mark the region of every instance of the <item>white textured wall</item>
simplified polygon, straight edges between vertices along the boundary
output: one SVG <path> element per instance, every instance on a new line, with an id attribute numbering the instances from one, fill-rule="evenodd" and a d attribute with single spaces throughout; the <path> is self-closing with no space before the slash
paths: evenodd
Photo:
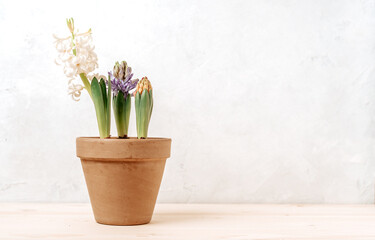
<path id="1" fill-rule="evenodd" d="M 54 65 L 55 50 L 51 33 L 67 33 L 65 18 L 73 16 L 79 29 L 84 30 L 92 27 L 101 74 L 110 70 L 115 60 L 127 60 L 139 78 L 146 74 L 152 82 L 155 90 L 155 105 L 149 135 L 171 137 L 173 141 L 172 157 L 168 161 L 159 197 L 160 202 L 305 202 L 374 203 L 375 158 L 375 1 L 288 1 L 217 1 L 213 0 L 179 1 L 26 1 L 0 1 L 0 102 L 0 201 L 89 201 L 79 160 L 75 156 L 75 136 L 98 136 L 94 109 L 86 92 L 79 103 L 72 101 L 66 93 L 67 81 L 60 67 Z M 130 132 L 135 135 L 135 125 L 133 117 Z M 116 133 L 113 123 L 112 134 Z"/>

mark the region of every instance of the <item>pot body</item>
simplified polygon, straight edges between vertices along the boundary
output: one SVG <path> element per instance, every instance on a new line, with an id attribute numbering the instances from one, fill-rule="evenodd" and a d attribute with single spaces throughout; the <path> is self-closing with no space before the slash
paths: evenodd
<path id="1" fill-rule="evenodd" d="M 171 139 L 161 138 L 135 139 L 117 139 L 113 138 L 109 139 L 89 138 L 82 137 L 76 139 L 77 149 L 77 156 L 80 157 L 95 219 L 99 223 L 113 225 L 134 225 L 147 223 L 151 220 L 159 189 L 163 174 L 166 160 L 170 155 Z"/>

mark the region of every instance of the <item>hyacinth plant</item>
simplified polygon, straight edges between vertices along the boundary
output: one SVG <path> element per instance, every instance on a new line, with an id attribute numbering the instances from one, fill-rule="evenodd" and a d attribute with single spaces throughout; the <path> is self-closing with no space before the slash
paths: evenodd
<path id="1" fill-rule="evenodd" d="M 69 36 L 61 38 L 54 35 L 56 48 L 58 52 L 58 56 L 55 62 L 59 65 L 63 65 L 64 73 L 68 77 L 69 93 L 75 101 L 78 101 L 81 95 L 81 90 L 86 89 L 92 100 L 95 107 L 100 136 L 100 138 L 105 138 L 110 137 L 111 107 L 111 81 L 108 81 L 108 89 L 106 85 L 106 76 L 91 73 L 98 67 L 98 58 L 94 51 L 94 47 L 92 43 L 92 36 L 91 29 L 83 33 L 79 33 L 78 29 L 75 29 L 73 17 L 66 21 L 70 32 Z M 78 76 L 79 76 L 83 84 L 76 83 Z"/>
<path id="2" fill-rule="evenodd" d="M 131 97 L 135 96 L 137 135 L 138 139 L 146 139 L 148 134 L 148 129 L 153 107 L 153 92 L 150 81 L 145 77 L 140 81 L 133 78 L 132 70 L 125 61 L 116 62 L 112 72 L 108 72 L 108 80 L 102 75 L 92 73 L 98 66 L 98 58 L 94 51 L 94 46 L 92 43 L 92 34 L 90 28 L 87 32 L 81 33 L 75 28 L 73 18 L 66 20 L 70 35 L 62 38 L 54 35 L 56 47 L 58 54 L 55 62 L 59 65 L 63 65 L 64 73 L 68 78 L 68 92 L 74 101 L 79 101 L 83 89 L 86 89 L 94 104 L 96 112 L 100 138 L 106 138 L 110 137 L 111 110 L 112 89 L 113 91 L 113 107 L 116 125 L 119 138 L 127 138 L 128 134 L 130 113 L 131 109 Z M 81 79 L 81 83 L 76 83 L 78 76 Z M 129 92 L 136 87 L 136 90 L 132 93 Z"/>
<path id="3" fill-rule="evenodd" d="M 151 84 L 147 77 L 144 77 L 138 82 L 137 87 L 135 92 L 135 99 L 136 119 L 137 131 L 137 135 L 139 139 L 146 139 L 148 134 L 148 129 L 151 116 L 153 108 L 153 92 Z"/>
<path id="4" fill-rule="evenodd" d="M 113 69 L 113 73 L 109 72 L 113 93 L 113 108 L 116 124 L 117 131 L 119 138 L 127 138 L 128 134 L 129 122 L 131 107 L 131 95 L 129 91 L 135 88 L 139 79 L 132 80 L 133 75 L 131 67 L 129 67 L 125 61 L 120 62 L 122 63 L 116 62 Z"/>

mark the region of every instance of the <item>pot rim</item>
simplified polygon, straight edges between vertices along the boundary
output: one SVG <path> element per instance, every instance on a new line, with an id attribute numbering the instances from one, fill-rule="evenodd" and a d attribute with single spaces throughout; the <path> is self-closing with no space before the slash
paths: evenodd
<path id="1" fill-rule="evenodd" d="M 157 140 L 161 140 L 170 139 L 172 138 L 158 137 L 149 137 L 145 139 L 139 139 L 136 137 L 120 138 L 116 137 L 112 137 L 101 139 L 100 137 L 96 136 L 81 136 L 83 137 L 78 137 L 75 139 L 89 139 L 104 140 L 106 141 L 111 140 L 124 140 L 131 141 L 129 140 L 136 141 L 140 141 Z"/>
<path id="2" fill-rule="evenodd" d="M 100 139 L 99 137 L 76 137 L 76 155 L 83 160 L 106 161 L 141 161 L 160 160 L 164 160 L 170 157 L 171 139 L 167 138 L 153 137 L 145 139 L 138 139 L 133 137 L 126 139 L 122 139 L 113 137 L 104 139 Z"/>

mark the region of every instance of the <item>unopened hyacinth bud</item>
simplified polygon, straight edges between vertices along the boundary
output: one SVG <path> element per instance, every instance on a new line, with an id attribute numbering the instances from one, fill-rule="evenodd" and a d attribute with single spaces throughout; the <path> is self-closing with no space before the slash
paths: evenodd
<path id="1" fill-rule="evenodd" d="M 126 61 L 122 61 L 121 63 L 117 62 L 116 62 L 114 67 L 113 70 L 113 74 L 115 78 L 121 80 L 125 80 L 126 76 L 130 73 L 131 73 L 131 68 L 129 68 Z"/>
<path id="2" fill-rule="evenodd" d="M 147 138 L 148 133 L 148 129 L 151 116 L 153 107 L 153 92 L 151 84 L 147 77 L 144 77 L 138 82 L 135 93 L 135 100 L 136 116 L 137 130 L 137 134 L 138 138 L 143 139 Z"/>
<path id="3" fill-rule="evenodd" d="M 118 79 L 119 79 L 120 66 L 118 61 L 117 61 L 114 66 L 113 71 L 113 76 Z"/>
<path id="4" fill-rule="evenodd" d="M 135 95 L 138 91 L 142 96 L 142 92 L 145 90 L 147 90 L 149 93 L 151 89 L 152 91 L 152 87 L 150 82 L 147 77 L 145 77 L 140 80 L 142 81 L 139 81 L 137 85 Z"/>
<path id="5" fill-rule="evenodd" d="M 66 19 L 67 25 L 69 29 L 72 34 L 74 33 L 74 22 L 73 18 L 69 18 L 71 19 Z"/>
<path id="6" fill-rule="evenodd" d="M 119 79 L 121 80 L 125 80 L 127 74 L 128 66 L 126 61 L 122 61 L 120 64 Z"/>

